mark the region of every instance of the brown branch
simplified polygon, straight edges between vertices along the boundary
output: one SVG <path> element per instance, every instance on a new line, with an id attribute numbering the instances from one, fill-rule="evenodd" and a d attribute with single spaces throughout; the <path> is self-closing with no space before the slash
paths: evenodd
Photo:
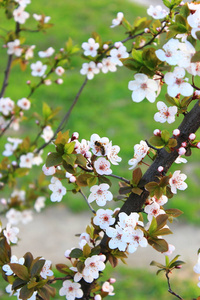
<path id="1" fill-rule="evenodd" d="M 83 197 L 85 200 L 88 206 L 94 215 L 95 213 L 96 215 L 96 212 L 92 207 L 88 201 L 87 197 L 85 195 L 80 188 L 79 192 Z"/>
<path id="2" fill-rule="evenodd" d="M 130 180 L 127 180 L 126 178 L 112 174 L 108 175 L 106 175 L 114 178 L 116 178 L 127 183 L 128 184 L 130 184 Z"/>
<path id="3" fill-rule="evenodd" d="M 179 299 L 183 300 L 183 298 L 177 294 L 173 291 L 172 291 L 169 278 L 168 273 L 167 271 L 166 274 L 165 273 L 167 279 L 168 287 L 168 289 L 169 293 L 170 293 L 175 296 Z"/>

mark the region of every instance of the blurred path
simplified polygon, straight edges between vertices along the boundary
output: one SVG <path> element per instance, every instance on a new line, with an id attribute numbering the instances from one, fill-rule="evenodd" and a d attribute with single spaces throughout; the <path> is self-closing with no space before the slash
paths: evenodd
<path id="1" fill-rule="evenodd" d="M 64 205 L 60 204 L 48 208 L 43 212 L 34 216 L 34 220 L 28 224 L 19 226 L 20 230 L 19 236 L 21 239 L 16 247 L 13 247 L 13 254 L 17 255 L 18 258 L 23 256 L 28 250 L 35 256 L 43 256 L 47 259 L 49 259 L 54 263 L 66 262 L 64 255 L 65 250 L 70 249 L 73 247 L 78 247 L 79 238 L 74 235 L 79 234 L 85 231 L 86 226 L 90 223 L 91 214 L 87 212 L 79 214 L 72 214 Z M 192 269 L 197 262 L 197 251 L 200 247 L 200 228 L 185 224 L 179 223 L 175 219 L 174 224 L 169 225 L 174 234 L 166 237 L 167 242 L 175 245 L 176 249 L 173 255 L 182 254 L 180 259 L 188 263 L 188 266 L 184 267 Z M 152 260 L 157 260 L 164 263 L 164 256 L 152 249 L 149 245 L 147 248 L 140 248 L 134 253 L 129 255 L 127 262 L 129 267 L 139 268 L 142 267 L 155 271 L 155 267 L 150 267 L 149 265 Z"/>

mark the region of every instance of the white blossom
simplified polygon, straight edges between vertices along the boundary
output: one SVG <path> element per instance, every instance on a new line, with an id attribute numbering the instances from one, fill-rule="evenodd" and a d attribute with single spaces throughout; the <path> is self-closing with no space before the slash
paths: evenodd
<path id="1" fill-rule="evenodd" d="M 158 100 L 157 107 L 159 111 L 154 116 L 154 120 L 157 122 L 163 123 L 167 121 L 170 124 L 174 122 L 175 120 L 175 115 L 177 114 L 178 108 L 176 106 L 172 106 L 168 107 L 167 106 L 164 102 Z"/>
<path id="2" fill-rule="evenodd" d="M 44 139 L 45 143 L 48 143 L 52 138 L 54 134 L 53 130 L 52 130 L 51 126 L 47 125 L 49 126 L 44 127 L 41 137 Z"/>
<path id="3" fill-rule="evenodd" d="M 45 206 L 45 202 L 46 198 L 42 196 L 39 196 L 35 201 L 34 207 L 37 212 L 40 212 L 42 208 L 46 207 Z"/>
<path id="4" fill-rule="evenodd" d="M 25 59 L 27 60 L 31 58 L 33 58 L 34 54 L 33 50 L 34 50 L 36 46 L 34 45 L 31 46 L 26 50 L 25 55 Z"/>
<path id="5" fill-rule="evenodd" d="M 14 39 L 16 40 L 7 43 L 8 51 L 7 49 L 7 54 L 11 55 L 13 54 L 17 56 L 18 57 L 20 57 L 23 51 L 22 47 L 21 49 L 20 46 L 20 40 L 18 39 Z"/>
<path id="6" fill-rule="evenodd" d="M 86 56 L 90 56 L 94 57 L 97 56 L 97 51 L 99 47 L 99 43 L 98 42 L 97 44 L 93 38 L 89 38 L 88 41 L 89 42 L 86 42 L 82 43 L 82 47 L 84 51 L 84 55 Z"/>
<path id="7" fill-rule="evenodd" d="M 20 222 L 22 217 L 21 212 L 13 208 L 10 208 L 6 214 L 6 219 L 7 217 L 8 221 L 11 225 L 16 225 Z"/>
<path id="8" fill-rule="evenodd" d="M 187 20 L 190 26 L 192 27 L 191 34 L 193 37 L 193 38 L 197 39 L 196 32 L 200 31 L 200 8 L 199 8 L 194 12 L 196 13 L 190 14 L 187 18 Z"/>
<path id="9" fill-rule="evenodd" d="M 28 19 L 30 15 L 28 12 L 24 11 L 24 8 L 26 7 L 20 6 L 13 11 L 13 16 L 15 21 L 21 24 L 23 24 L 27 21 L 25 20 Z"/>
<path id="10" fill-rule="evenodd" d="M 23 265 L 25 261 L 24 257 L 23 257 L 18 260 L 18 258 L 14 255 L 12 255 L 10 261 L 10 263 L 14 263 L 18 264 Z M 8 264 L 4 264 L 6 265 L 3 265 L 2 269 L 3 269 L 5 273 L 6 271 L 5 275 L 9 276 L 13 274 L 13 272 L 11 268 Z"/>
<path id="11" fill-rule="evenodd" d="M 154 18 L 155 19 L 161 19 L 165 18 L 168 14 L 168 12 L 159 5 L 155 6 L 151 5 L 150 6 L 147 10 L 147 14 Z"/>
<path id="12" fill-rule="evenodd" d="M 105 281 L 102 286 L 102 288 L 103 292 L 107 292 L 109 296 L 112 296 L 116 294 L 114 292 L 113 294 L 114 288 L 108 281 Z"/>
<path id="13" fill-rule="evenodd" d="M 48 23 L 51 18 L 50 16 L 39 15 L 34 13 L 33 16 L 33 18 L 37 21 L 43 21 L 44 23 Z"/>
<path id="14" fill-rule="evenodd" d="M 38 53 L 39 57 L 44 58 L 46 58 L 52 56 L 55 51 L 56 50 L 51 47 L 50 46 L 47 50 L 43 51 L 39 51 Z"/>
<path id="15" fill-rule="evenodd" d="M 165 214 L 165 211 L 161 209 L 159 204 L 156 202 L 154 202 L 150 204 L 145 206 L 144 210 L 148 215 L 147 217 L 149 221 L 152 221 L 153 217 L 156 217 L 161 214 Z"/>
<path id="16" fill-rule="evenodd" d="M 95 185 L 90 188 L 90 191 L 91 193 L 88 198 L 88 202 L 90 203 L 94 201 L 100 206 L 104 206 L 105 205 L 107 201 L 111 201 L 113 198 L 112 192 L 108 191 L 109 187 L 109 185 L 105 183 L 103 183 L 99 185 Z"/>
<path id="17" fill-rule="evenodd" d="M 81 298 L 83 295 L 83 291 L 81 289 L 81 285 L 78 283 L 72 282 L 69 280 L 67 280 L 63 282 L 63 286 L 62 287 L 59 291 L 59 295 L 62 296 L 66 296 L 66 299 L 69 300 L 73 300 L 77 298 Z"/>
<path id="18" fill-rule="evenodd" d="M 94 167 L 97 173 L 101 175 L 108 175 L 112 174 L 112 170 L 110 168 L 110 162 L 103 157 L 101 157 L 97 159 L 94 163 Z"/>
<path id="19" fill-rule="evenodd" d="M 122 12 L 118 12 L 117 14 L 117 18 L 113 19 L 112 21 L 112 25 L 110 27 L 112 28 L 117 26 L 121 24 L 123 20 L 124 14 Z"/>
<path id="20" fill-rule="evenodd" d="M 103 261 L 101 259 L 101 255 L 93 255 L 92 257 L 88 257 L 85 261 L 85 266 L 83 270 L 83 274 L 87 276 L 92 276 L 93 279 L 97 279 L 99 276 L 99 272 L 104 270 L 105 269 L 105 265 Z"/>
<path id="21" fill-rule="evenodd" d="M 61 76 L 65 73 L 65 69 L 63 67 L 59 66 L 55 69 L 55 73 L 59 76 Z"/>
<path id="22" fill-rule="evenodd" d="M 149 150 L 149 148 L 146 142 L 142 140 L 141 139 L 140 144 L 136 144 L 134 147 L 134 157 L 128 161 L 128 163 L 131 167 L 128 169 L 130 170 L 136 167 L 136 166 L 147 154 Z"/>
<path id="23" fill-rule="evenodd" d="M 11 225 L 12 224 L 8 223 L 5 230 L 3 230 L 3 233 L 7 240 L 8 245 L 9 244 L 12 243 L 16 244 L 18 240 L 17 234 L 19 233 L 19 228 L 17 227 L 11 227 Z"/>
<path id="24" fill-rule="evenodd" d="M 102 64 L 101 71 L 104 73 L 106 73 L 110 71 L 111 72 L 116 72 L 117 70 L 116 64 L 113 62 L 112 62 L 110 57 L 106 57 L 108 58 L 103 58 L 102 60 Z"/>
<path id="25" fill-rule="evenodd" d="M 122 44 L 119 48 L 115 49 L 115 48 L 110 51 L 110 53 L 111 59 L 110 57 L 111 63 L 112 61 L 115 65 L 122 66 L 123 66 L 123 62 L 122 64 L 121 59 L 127 58 L 129 57 L 129 53 L 127 52 L 127 48 L 123 45 Z"/>
<path id="26" fill-rule="evenodd" d="M 164 45 L 163 46 L 163 50 L 161 49 L 156 50 L 155 53 L 159 60 L 164 61 L 165 61 L 170 65 L 175 65 L 178 63 L 180 56 L 179 44 L 179 40 L 175 39 L 171 39 Z"/>
<path id="27" fill-rule="evenodd" d="M 108 227 L 106 230 L 106 234 L 112 239 L 110 239 L 108 244 L 110 249 L 114 249 L 118 248 L 121 251 L 125 251 L 127 246 L 127 244 L 122 238 L 124 234 L 124 231 L 120 226 L 116 225 L 115 228 L 111 227 Z"/>
<path id="28" fill-rule="evenodd" d="M 20 156 L 20 162 L 19 164 L 20 168 L 32 168 L 33 162 L 33 160 L 34 154 L 30 152 L 26 154 Z"/>
<path id="29" fill-rule="evenodd" d="M 174 71 L 173 72 L 169 72 L 165 74 L 164 79 L 167 85 L 168 85 L 167 90 L 168 94 L 172 97 L 176 97 L 179 93 L 184 96 L 189 96 L 193 94 L 193 88 L 187 81 L 186 83 L 184 78 L 185 74 L 185 70 L 183 68 L 179 67 L 175 67 Z"/>
<path id="30" fill-rule="evenodd" d="M 14 1 L 20 5 L 20 6 L 25 7 L 32 2 L 30 1 L 32 0 L 16 0 Z"/>
<path id="31" fill-rule="evenodd" d="M 99 73 L 100 71 L 96 64 L 94 64 L 96 63 L 92 61 L 88 63 L 83 63 L 82 68 L 80 71 L 81 75 L 87 75 L 87 78 L 90 80 L 94 78 L 94 75 Z"/>
<path id="32" fill-rule="evenodd" d="M 175 171 L 169 181 L 169 182 L 171 189 L 172 193 L 175 194 L 177 193 L 177 189 L 180 190 L 185 190 L 187 188 L 187 184 L 183 181 L 188 177 L 184 174 L 180 172 L 182 171 L 178 170 L 176 171 Z"/>
<path id="33" fill-rule="evenodd" d="M 41 61 L 37 61 L 36 63 L 32 63 L 30 67 L 31 67 L 32 70 L 31 75 L 34 76 L 42 77 L 44 74 L 47 68 L 47 65 L 43 65 Z"/>
<path id="34" fill-rule="evenodd" d="M 96 225 L 98 225 L 101 229 L 105 229 L 110 226 L 114 224 L 115 220 L 116 219 L 112 217 L 113 213 L 113 211 L 109 209 L 103 210 L 105 209 L 98 209 L 96 213 L 96 215 L 93 219 L 93 223 Z"/>
<path id="35" fill-rule="evenodd" d="M 118 156 L 119 150 L 120 152 L 120 147 L 117 145 L 113 146 L 110 144 L 108 145 L 107 156 L 108 158 L 112 164 L 117 165 L 118 165 L 119 162 L 121 162 L 122 158 Z"/>
<path id="36" fill-rule="evenodd" d="M 21 98 L 23 99 L 19 99 L 17 102 L 17 104 L 21 109 L 25 110 L 29 110 L 31 105 L 30 101 L 26 98 Z"/>
<path id="37" fill-rule="evenodd" d="M 15 103 L 14 105 L 14 101 L 13 101 L 8 97 L 4 98 L 0 98 L 0 113 L 1 111 L 3 115 L 6 116 L 7 116 L 13 111 Z"/>
<path id="38" fill-rule="evenodd" d="M 62 200 L 63 196 L 64 195 L 65 195 L 67 191 L 66 190 L 66 189 L 62 184 L 60 180 L 55 177 L 52 177 L 51 182 L 51 184 L 49 184 L 49 189 L 53 192 L 50 197 L 51 201 L 54 202 L 60 202 Z"/>
<path id="39" fill-rule="evenodd" d="M 47 167 L 46 167 L 45 163 L 42 168 L 42 170 L 46 176 L 53 175 L 56 173 L 56 169 L 55 166 Z"/>
<path id="40" fill-rule="evenodd" d="M 53 274 L 53 272 L 50 268 L 52 264 L 53 263 L 49 260 L 45 260 L 45 262 L 40 273 L 40 276 L 45 279 L 47 279 L 48 276 L 52 276 Z M 41 259 L 43 259 L 42 257 Z"/>
<path id="41" fill-rule="evenodd" d="M 158 91 L 158 85 L 157 81 L 153 80 L 154 79 L 149 79 L 147 75 L 140 73 L 138 73 L 134 75 L 135 80 L 129 82 L 128 87 L 129 90 L 133 91 L 132 94 L 132 100 L 137 103 L 142 101 L 143 99 L 147 98 L 148 101 L 152 103 L 155 102 L 156 96 L 157 98 L 156 91 Z"/>

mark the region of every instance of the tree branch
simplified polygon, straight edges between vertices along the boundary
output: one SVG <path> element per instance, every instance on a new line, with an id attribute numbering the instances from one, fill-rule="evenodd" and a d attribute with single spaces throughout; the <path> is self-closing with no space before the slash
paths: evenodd
<path id="1" fill-rule="evenodd" d="M 167 271 L 166 274 L 165 273 L 167 279 L 168 287 L 168 289 L 169 293 L 170 293 L 175 296 L 179 299 L 183 300 L 183 298 L 174 292 L 172 291 L 169 278 L 168 273 Z"/>

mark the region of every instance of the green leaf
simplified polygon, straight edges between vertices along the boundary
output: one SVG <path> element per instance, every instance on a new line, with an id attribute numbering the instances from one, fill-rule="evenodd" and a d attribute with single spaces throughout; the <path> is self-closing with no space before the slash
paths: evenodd
<path id="1" fill-rule="evenodd" d="M 76 159 L 76 154 L 65 154 L 63 155 L 62 156 L 62 157 L 65 162 L 73 167 L 74 167 L 74 166 Z"/>
<path id="2" fill-rule="evenodd" d="M 28 270 L 26 266 L 18 264 L 19 263 L 10 263 L 9 265 L 12 271 L 21 279 L 25 281 L 29 281 L 30 278 Z"/>
<path id="3" fill-rule="evenodd" d="M 141 65 L 143 65 L 143 51 L 134 49 L 132 51 L 132 56 L 134 60 L 135 61 L 139 63 Z"/>
<path id="4" fill-rule="evenodd" d="M 112 186 L 112 183 L 107 177 L 103 176 L 99 176 L 98 179 L 98 184 L 105 183 L 106 183 L 110 186 Z"/>
<path id="5" fill-rule="evenodd" d="M 86 158 L 81 154 L 76 154 L 76 159 L 75 163 L 81 166 L 85 167 L 87 162 Z"/>
<path id="6" fill-rule="evenodd" d="M 163 148 L 165 144 L 161 137 L 159 136 L 154 136 L 149 139 L 149 143 L 159 149 L 159 148 Z"/>
<path id="7" fill-rule="evenodd" d="M 186 2 L 185 5 L 182 6 L 180 11 L 180 15 L 181 15 L 185 18 L 187 18 L 189 16 L 190 12 L 189 8 Z"/>
<path id="8" fill-rule="evenodd" d="M 166 267 L 162 264 L 158 262 L 154 261 L 153 260 L 150 264 L 151 266 L 155 266 L 159 268 L 164 268 Z"/>
<path id="9" fill-rule="evenodd" d="M 29 252 L 28 252 L 23 256 L 25 260 L 24 264 L 29 270 L 33 261 L 33 255 Z"/>
<path id="10" fill-rule="evenodd" d="M 93 176 L 87 179 L 87 184 L 89 187 L 93 187 L 92 186 L 97 184 L 97 177 L 95 176 Z"/>
<path id="11" fill-rule="evenodd" d="M 93 175 L 89 174 L 83 174 L 79 175 L 76 179 L 76 184 L 79 186 L 88 186 L 88 180 L 89 180 L 94 177 Z"/>
<path id="12" fill-rule="evenodd" d="M 26 300 L 31 297 L 34 291 L 33 287 L 32 289 L 28 289 L 27 285 L 26 285 L 22 287 L 20 291 L 19 298 L 23 300 Z"/>
<path id="13" fill-rule="evenodd" d="M 151 48 L 144 49 L 143 52 L 142 56 L 144 64 L 151 70 L 154 70 L 158 64 L 159 63 L 159 59 L 157 57 L 155 53 L 156 49 L 155 49 L 151 47 Z"/>
<path id="14" fill-rule="evenodd" d="M 46 162 L 46 167 L 48 168 L 54 166 L 60 165 L 62 162 L 63 161 L 62 156 L 61 154 L 56 152 L 54 152 L 50 153 L 47 157 Z"/>
<path id="15" fill-rule="evenodd" d="M 167 143 L 168 142 L 170 137 L 170 133 L 166 130 L 163 130 L 161 133 L 161 137 L 164 142 Z"/>
<path id="16" fill-rule="evenodd" d="M 161 214 L 156 217 L 157 226 L 157 230 L 159 230 L 166 225 L 168 217 L 166 214 Z"/>
<path id="17" fill-rule="evenodd" d="M 12 285 L 12 289 L 14 290 L 15 289 L 19 289 L 24 286 L 24 285 L 28 282 L 19 278 L 16 278 Z"/>
<path id="18" fill-rule="evenodd" d="M 169 30 L 175 34 L 179 34 L 186 33 L 187 31 L 187 27 L 185 25 L 181 24 L 174 24 L 176 25 L 171 25 L 169 28 Z"/>
<path id="19" fill-rule="evenodd" d="M 71 154 L 74 150 L 75 144 L 74 140 L 73 142 L 68 143 L 64 145 L 64 150 L 65 154 Z"/>
<path id="20" fill-rule="evenodd" d="M 167 252 L 168 250 L 168 246 L 167 242 L 163 239 L 155 238 L 151 238 L 151 236 L 148 240 L 148 242 L 153 248 L 159 252 Z"/>
<path id="21" fill-rule="evenodd" d="M 197 51 L 192 57 L 191 62 L 200 62 L 200 51 Z"/>
<path id="22" fill-rule="evenodd" d="M 10 262 L 11 252 L 11 248 L 9 244 L 7 242 L 6 238 L 4 237 L 0 239 L 0 266 L 4 266 L 3 265 L 8 263 Z"/>
<path id="23" fill-rule="evenodd" d="M 83 251 L 81 250 L 82 249 L 76 248 L 71 251 L 70 256 L 72 258 L 78 258 L 82 256 L 83 256 Z"/>
<path id="24" fill-rule="evenodd" d="M 184 213 L 180 210 L 178 209 L 166 209 L 165 211 L 168 216 L 177 217 L 178 217 L 182 214 Z"/>
<path id="25" fill-rule="evenodd" d="M 83 248 L 83 256 L 87 258 L 87 256 L 88 258 L 91 253 L 91 249 L 90 246 L 86 243 Z"/>
<path id="26" fill-rule="evenodd" d="M 59 133 L 58 131 L 57 137 L 55 141 L 55 145 L 61 144 L 66 145 L 64 144 L 68 143 L 69 137 L 69 131 L 67 131 L 63 133 L 60 131 Z"/>
<path id="27" fill-rule="evenodd" d="M 142 177 L 142 173 L 141 168 L 137 168 L 133 171 L 132 176 L 132 180 L 133 184 L 135 184 L 137 186 Z"/>
<path id="28" fill-rule="evenodd" d="M 56 268 L 59 272 L 64 274 L 68 274 L 72 272 L 72 270 L 70 270 L 68 266 L 64 264 L 56 264 Z"/>
<path id="29" fill-rule="evenodd" d="M 157 228 L 157 222 L 155 217 L 153 217 L 148 231 L 150 236 L 152 236 L 156 230 Z"/>
<path id="30" fill-rule="evenodd" d="M 43 101 L 42 113 L 45 120 L 51 115 L 52 111 L 48 104 L 44 102 Z"/>
<path id="31" fill-rule="evenodd" d="M 161 228 L 163 229 L 157 230 L 153 233 L 157 236 L 161 236 L 171 234 L 173 233 L 170 229 L 166 228 Z"/>
<path id="32" fill-rule="evenodd" d="M 40 259 L 38 260 L 34 263 L 33 264 L 31 270 L 31 277 L 33 277 L 40 274 L 41 271 L 45 263 L 45 260 L 44 259 Z"/>

